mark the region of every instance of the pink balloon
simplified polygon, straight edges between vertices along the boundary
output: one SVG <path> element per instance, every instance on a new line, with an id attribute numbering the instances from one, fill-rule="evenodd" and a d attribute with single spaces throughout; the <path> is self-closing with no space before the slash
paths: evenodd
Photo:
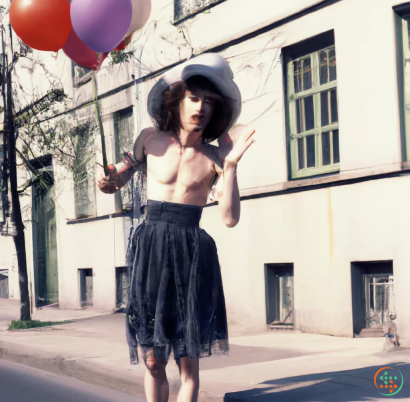
<path id="1" fill-rule="evenodd" d="M 130 34 L 143 27 L 149 19 L 151 11 L 151 0 L 132 0 L 132 17 L 131 24 L 125 36 L 129 36 Z"/>
<path id="2" fill-rule="evenodd" d="M 72 26 L 71 31 L 68 39 L 66 43 L 62 48 L 65 54 L 79 66 L 88 68 L 94 70 L 98 70 L 106 57 L 107 57 L 108 53 L 97 53 L 91 49 L 84 43 L 81 40 L 75 32 Z"/>

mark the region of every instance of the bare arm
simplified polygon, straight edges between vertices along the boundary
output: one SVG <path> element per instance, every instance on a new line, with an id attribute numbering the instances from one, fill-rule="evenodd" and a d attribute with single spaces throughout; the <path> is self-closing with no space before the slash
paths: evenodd
<path id="1" fill-rule="evenodd" d="M 110 194 L 114 193 L 126 185 L 126 184 L 133 176 L 137 169 L 137 165 L 145 162 L 145 143 L 146 139 L 153 129 L 145 129 L 140 134 L 135 142 L 133 153 L 129 154 L 123 161 L 115 165 L 109 165 L 110 172 L 109 176 L 102 178 L 98 183 L 100 190 L 105 193 Z"/>
<path id="2" fill-rule="evenodd" d="M 240 196 L 238 184 L 236 174 L 236 165 L 234 166 L 224 164 L 223 175 L 223 193 L 222 198 L 219 202 L 219 208 L 222 219 L 226 226 L 230 228 L 236 226 L 240 219 Z"/>
<path id="3" fill-rule="evenodd" d="M 136 140 L 134 145 L 133 156 L 133 157 L 137 163 L 145 163 L 146 159 L 145 148 L 145 143 L 147 139 L 151 134 L 155 133 L 155 128 L 148 128 L 143 130 Z"/>
<path id="4" fill-rule="evenodd" d="M 237 178 L 237 164 L 245 152 L 255 141 L 252 137 L 253 133 L 247 130 L 241 136 L 234 146 L 228 135 L 225 144 L 230 150 L 226 156 L 224 156 L 223 146 L 219 157 L 223 160 L 223 191 L 222 198 L 219 202 L 219 207 L 222 219 L 226 226 L 231 228 L 236 226 L 240 219 L 240 195 Z"/>

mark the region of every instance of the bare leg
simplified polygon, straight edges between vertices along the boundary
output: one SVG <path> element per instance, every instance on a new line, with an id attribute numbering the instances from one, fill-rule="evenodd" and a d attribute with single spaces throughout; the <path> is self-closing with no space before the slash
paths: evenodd
<path id="1" fill-rule="evenodd" d="M 146 355 L 144 359 L 147 369 L 145 375 L 145 382 L 144 380 L 146 398 L 148 402 L 167 402 L 169 397 L 169 386 L 166 374 L 166 363 L 158 363 L 155 358 L 152 349 Z"/>
<path id="2" fill-rule="evenodd" d="M 178 397 L 177 402 L 197 402 L 198 398 L 199 388 L 199 359 L 182 358 L 180 361 L 181 387 Z"/>

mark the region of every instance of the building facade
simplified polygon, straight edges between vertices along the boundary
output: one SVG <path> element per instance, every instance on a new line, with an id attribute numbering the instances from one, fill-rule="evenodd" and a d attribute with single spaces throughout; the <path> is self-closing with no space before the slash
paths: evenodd
<path id="1" fill-rule="evenodd" d="M 261 331 L 269 325 L 294 328 L 302 331 L 350 337 L 367 329 L 379 329 L 392 314 L 396 317 L 399 335 L 410 340 L 410 293 L 406 290 L 410 280 L 410 213 L 407 205 L 410 194 L 410 125 L 407 105 L 410 101 L 407 60 L 410 47 L 407 17 L 410 13 L 410 3 L 390 0 L 371 5 L 367 0 L 289 0 L 281 3 L 268 0 L 227 0 L 221 1 L 153 0 L 150 18 L 144 27 L 135 33 L 121 63 L 115 65 L 108 59 L 97 74 L 98 94 L 109 162 L 117 160 L 121 152 L 129 148 L 141 130 L 152 125 L 148 115 L 146 102 L 149 91 L 162 73 L 176 64 L 205 52 L 218 52 L 229 62 L 243 97 L 243 111 L 237 123 L 256 129 L 257 142 L 240 162 L 238 175 L 242 198 L 240 224 L 232 230 L 223 226 L 216 203 L 210 203 L 204 210 L 201 226 L 216 240 L 221 264 L 229 322 L 241 332 Z M 50 194 L 40 194 L 34 187 L 31 193 L 32 216 L 27 223 L 27 239 L 34 289 L 31 296 L 36 304 L 58 302 L 61 308 L 72 309 L 91 305 L 109 311 L 121 306 L 128 285 L 124 268 L 130 220 L 123 215 L 133 190 L 126 189 L 120 196 L 102 194 L 84 166 L 70 179 L 55 161 L 43 162 L 54 170 L 55 184 Z M 41 59 L 50 71 L 62 78 L 65 93 L 72 99 L 71 106 L 78 122 L 86 122 L 95 111 L 88 104 L 95 96 L 90 73 L 73 65 L 61 52 L 56 56 L 33 51 L 33 57 Z M 97 161 L 102 164 L 101 143 L 97 137 L 94 145 Z M 39 71 L 27 79 L 27 87 L 40 78 Z"/>

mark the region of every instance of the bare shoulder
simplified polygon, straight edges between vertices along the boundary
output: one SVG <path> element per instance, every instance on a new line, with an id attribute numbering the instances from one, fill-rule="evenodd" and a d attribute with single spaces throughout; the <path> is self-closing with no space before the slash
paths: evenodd
<path id="1" fill-rule="evenodd" d="M 139 163 L 143 163 L 145 160 L 145 147 L 148 139 L 152 137 L 157 131 L 154 127 L 150 127 L 142 130 L 140 134 L 138 136 L 135 142 L 134 147 L 134 156 L 135 160 L 141 162 Z"/>
<path id="2" fill-rule="evenodd" d="M 167 132 L 161 131 L 153 127 L 145 130 L 147 130 L 147 132 L 145 135 L 147 140 L 148 139 L 151 141 L 155 141 L 155 142 L 159 141 L 163 141 L 168 139 L 172 137 L 169 132 Z"/>
<path id="3" fill-rule="evenodd" d="M 150 127 L 142 130 L 136 141 L 144 141 L 153 136 L 157 133 L 157 129 L 154 127 Z"/>

